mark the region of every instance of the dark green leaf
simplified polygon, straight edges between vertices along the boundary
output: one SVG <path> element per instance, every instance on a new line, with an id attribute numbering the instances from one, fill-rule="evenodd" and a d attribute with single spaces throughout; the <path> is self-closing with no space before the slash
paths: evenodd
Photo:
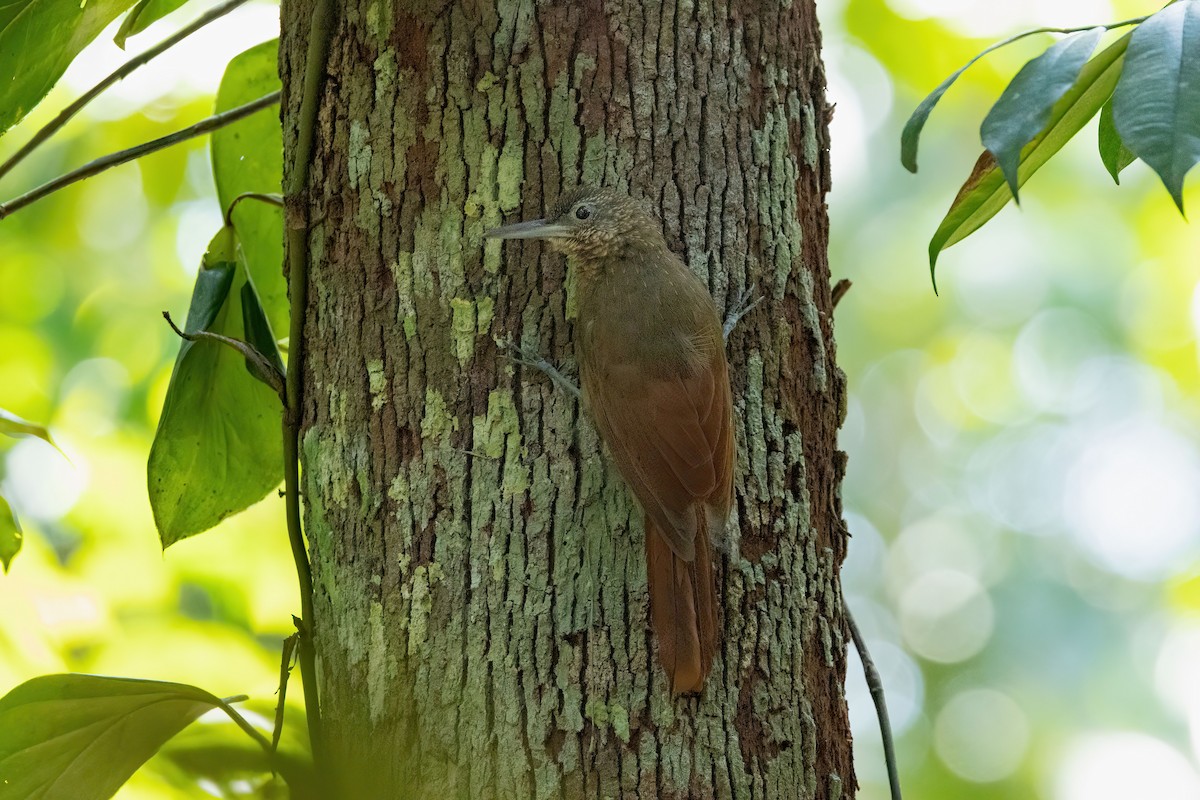
<path id="1" fill-rule="evenodd" d="M 92 0 L 82 3 L 78 0 L 9 0 L 0 4 L 0 135 L 24 117 L 51 89 L 77 54 L 106 26 L 132 4 L 134 0 Z"/>
<path id="2" fill-rule="evenodd" d="M 1105 49 L 1085 65 L 1074 85 L 1053 108 L 1047 125 L 1022 152 L 1018 172 L 1018 184 L 1022 185 L 1056 153 L 1092 118 L 1111 95 L 1121 71 L 1122 59 L 1130 37 L 1126 35 Z M 977 230 L 1006 205 L 1013 195 L 1002 173 L 991 154 L 985 150 L 929 243 L 931 277 L 939 253 Z"/>
<path id="3" fill-rule="evenodd" d="M 243 324 L 247 343 L 263 356 L 272 368 L 280 375 L 284 374 L 284 367 L 279 349 L 272 331 L 266 318 L 252 283 L 248 282 L 241 287 Z M 259 368 L 248 358 L 246 364 L 248 370 L 261 380 L 271 383 L 268 379 L 257 374 Z"/>
<path id="4" fill-rule="evenodd" d="M 949 76 L 930 93 L 916 108 L 906 123 L 901 135 L 901 164 L 912 173 L 917 173 L 917 158 L 920 136 L 927 120 L 933 109 L 953 83 L 974 63 L 995 48 L 989 47 L 972 58 L 969 62 Z"/>
<path id="5" fill-rule="evenodd" d="M 214 176 L 222 209 L 227 209 L 236 197 L 247 192 L 280 193 L 282 186 L 282 132 L 279 117 L 273 114 L 257 114 L 217 131 L 212 135 L 212 156 Z M 287 331 L 289 315 L 286 284 L 283 273 L 283 225 L 281 209 L 261 202 L 239 202 L 233 213 L 233 222 L 246 257 L 247 267 L 266 316 L 273 331 Z M 278 74 L 278 41 L 274 40 L 255 46 L 232 59 L 227 67 L 218 92 L 216 110 L 225 111 L 280 89 L 281 84 Z"/>
<path id="6" fill-rule="evenodd" d="M 1125 145 L 1113 124 L 1112 113 L 1112 102 L 1111 98 L 1103 107 L 1100 114 L 1098 134 L 1099 142 L 1099 150 L 1102 161 L 1115 182 L 1120 185 L 1119 173 L 1137 158 Z"/>
<path id="7" fill-rule="evenodd" d="M 244 356 L 218 342 L 204 341 L 182 342 L 149 458 L 147 487 L 163 547 L 215 526 L 219 521 L 252 505 L 277 486 L 282 479 L 281 403 L 275 393 L 246 370 Z M 236 247 L 231 230 L 226 228 L 214 238 L 197 279 L 186 329 L 188 333 L 206 331 L 244 341 L 242 299 L 247 277 L 235 254 Z"/>
<path id="8" fill-rule="evenodd" d="M 43 440 L 61 452 L 51 437 L 46 427 L 23 419 L 3 409 L 0 409 L 0 433 L 12 437 L 34 436 Z"/>
<path id="9" fill-rule="evenodd" d="M 1056 102 L 1072 87 L 1105 31 L 1101 26 L 1091 30 L 1064 38 L 1024 65 L 1005 89 L 982 123 L 981 136 L 984 147 L 993 154 L 1016 199 L 1018 191 L 1017 170 L 1022 149 L 1046 126 Z"/>
<path id="10" fill-rule="evenodd" d="M 3 567 L 5 573 L 7 573 L 12 560 L 20 550 L 23 542 L 23 534 L 18 520 L 10 505 L 4 497 L 0 495 L 0 563 Z"/>
<path id="11" fill-rule="evenodd" d="M 185 4 L 188 0 L 140 0 L 124 19 L 114 39 L 118 47 L 124 49 L 128 37 L 138 34 L 155 22 Z"/>
<path id="12" fill-rule="evenodd" d="M 1200 0 L 1184 0 L 1168 6 L 1148 19 L 1133 32 L 1125 60 L 1125 68 L 1113 97 L 1113 123 L 1122 140 L 1132 153 L 1145 162 L 1158 174 L 1182 213 L 1183 209 L 1183 185 L 1186 174 L 1200 159 Z"/>
<path id="13" fill-rule="evenodd" d="M 196 687 L 172 683 L 70 674 L 41 676 L 22 684 L 0 699 L 0 800 L 104 800 L 112 796 L 161 745 L 205 712 L 223 705 L 220 699 Z"/>

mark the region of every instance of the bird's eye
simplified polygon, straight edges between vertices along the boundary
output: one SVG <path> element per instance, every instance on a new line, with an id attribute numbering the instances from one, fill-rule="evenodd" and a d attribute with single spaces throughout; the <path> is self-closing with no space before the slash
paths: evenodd
<path id="1" fill-rule="evenodd" d="M 585 205 L 579 205 L 575 211 L 575 217 L 580 220 L 586 220 L 590 218 L 592 214 L 591 209 Z"/>

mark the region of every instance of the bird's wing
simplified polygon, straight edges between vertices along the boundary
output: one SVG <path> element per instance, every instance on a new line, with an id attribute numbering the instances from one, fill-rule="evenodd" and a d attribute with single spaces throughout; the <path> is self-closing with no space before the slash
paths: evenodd
<path id="1" fill-rule="evenodd" d="M 665 536 L 673 552 L 685 561 L 693 561 L 700 513 L 712 515 L 700 506 L 714 506 L 719 517 L 728 512 L 732 490 L 732 426 L 728 370 L 723 352 L 718 350 L 709 361 L 688 375 L 648 376 L 643 368 L 630 364 L 610 365 L 585 383 L 592 415 L 621 472 L 645 510 Z"/>

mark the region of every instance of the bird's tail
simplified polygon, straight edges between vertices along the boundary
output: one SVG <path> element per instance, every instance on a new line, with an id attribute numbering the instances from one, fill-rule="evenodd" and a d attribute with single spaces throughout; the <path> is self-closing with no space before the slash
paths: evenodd
<path id="1" fill-rule="evenodd" d="M 695 544 L 695 559 L 689 562 L 678 557 L 648 517 L 645 524 L 648 589 L 650 597 L 652 623 L 658 644 L 659 656 L 669 680 L 674 694 L 700 693 L 711 667 L 718 637 L 715 586 L 708 531 L 703 525 L 697 533 Z"/>

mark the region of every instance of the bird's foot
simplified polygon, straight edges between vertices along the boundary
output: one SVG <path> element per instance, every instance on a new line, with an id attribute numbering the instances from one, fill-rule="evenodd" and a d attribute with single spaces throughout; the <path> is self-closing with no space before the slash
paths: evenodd
<path id="1" fill-rule="evenodd" d="M 748 286 L 739 293 L 726 317 L 723 327 L 723 336 L 726 341 L 733 330 L 741 319 L 757 306 L 764 298 L 760 296 L 756 298 Z"/>
<path id="2" fill-rule="evenodd" d="M 581 397 L 581 392 L 578 386 L 552 363 L 535 351 L 508 340 L 504 345 L 508 351 L 510 359 L 517 363 L 540 371 L 547 375 L 556 386 L 570 394 L 578 401 Z"/>

